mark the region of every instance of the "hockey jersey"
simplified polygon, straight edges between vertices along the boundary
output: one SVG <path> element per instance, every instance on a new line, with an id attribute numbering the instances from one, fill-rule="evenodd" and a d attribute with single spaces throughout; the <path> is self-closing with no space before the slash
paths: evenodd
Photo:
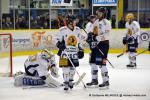
<path id="1" fill-rule="evenodd" d="M 65 45 L 66 47 L 65 51 L 62 51 L 61 56 L 62 56 L 66 55 L 66 53 L 67 51 L 67 54 L 71 59 L 78 59 L 78 54 L 77 56 L 78 48 L 82 48 L 82 41 L 84 37 L 83 36 L 81 33 L 80 28 L 75 26 L 73 31 L 71 30 L 66 26 L 63 27 L 62 26 L 59 30 L 58 35 L 57 33 L 57 37 L 56 44 L 59 40 L 60 41 L 64 40 L 65 41 Z"/>
<path id="2" fill-rule="evenodd" d="M 98 41 L 102 41 L 109 40 L 109 34 L 111 29 L 111 25 L 109 21 L 106 19 L 101 19 L 103 20 L 99 21 L 99 30 L 97 38 L 96 36 L 97 40 Z"/>
<path id="3" fill-rule="evenodd" d="M 127 33 L 126 31 L 127 35 L 131 34 L 129 35 L 132 36 L 136 39 L 140 34 L 140 26 L 138 22 L 137 21 L 133 21 L 133 23 L 132 21 L 130 25 L 129 22 L 126 22 L 126 25 L 125 25 L 127 29 Z M 128 32 L 131 31 L 130 33 Z"/>
<path id="4" fill-rule="evenodd" d="M 53 54 L 49 60 L 46 60 L 42 58 L 42 54 L 40 53 L 37 54 L 32 56 L 30 56 L 28 57 L 24 64 L 26 68 L 26 70 L 27 68 L 29 72 L 32 73 L 35 71 L 37 71 L 38 76 L 37 74 L 38 78 L 39 77 L 48 75 L 48 71 L 49 73 L 48 68 L 49 67 L 55 65 L 56 65 L 55 60 L 55 58 Z"/>

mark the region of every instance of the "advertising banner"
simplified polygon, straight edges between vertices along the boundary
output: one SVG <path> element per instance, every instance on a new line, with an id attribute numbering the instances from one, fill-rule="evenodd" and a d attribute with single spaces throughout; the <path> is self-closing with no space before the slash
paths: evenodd
<path id="1" fill-rule="evenodd" d="M 73 0 L 50 0 L 50 6 L 72 6 L 73 2 Z"/>
<path id="2" fill-rule="evenodd" d="M 119 0 L 93 0 L 93 6 L 117 6 L 117 1 Z"/>

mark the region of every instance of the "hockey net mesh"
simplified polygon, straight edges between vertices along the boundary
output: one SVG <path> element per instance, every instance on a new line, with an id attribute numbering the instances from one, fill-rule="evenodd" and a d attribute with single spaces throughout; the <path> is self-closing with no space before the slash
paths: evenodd
<path id="1" fill-rule="evenodd" d="M 12 76 L 12 38 L 11 34 L 7 33 L 8 34 L 1 34 L 0 32 L 0 76 L 4 76 L 9 77 L 7 76 Z"/>

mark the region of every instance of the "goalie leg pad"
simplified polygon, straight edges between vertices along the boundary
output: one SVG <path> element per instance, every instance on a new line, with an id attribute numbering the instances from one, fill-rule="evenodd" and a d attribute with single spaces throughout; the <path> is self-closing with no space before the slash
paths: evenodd
<path id="1" fill-rule="evenodd" d="M 55 79 L 50 76 L 52 75 L 48 75 L 46 78 L 45 82 L 48 86 L 48 87 L 52 88 L 56 88 L 61 86 L 61 83 L 56 80 Z"/>
<path id="2" fill-rule="evenodd" d="M 27 85 L 31 86 L 42 85 L 46 83 L 42 80 L 42 79 L 38 77 L 34 77 L 23 74 L 15 77 L 14 85 L 17 86 L 22 86 Z"/>

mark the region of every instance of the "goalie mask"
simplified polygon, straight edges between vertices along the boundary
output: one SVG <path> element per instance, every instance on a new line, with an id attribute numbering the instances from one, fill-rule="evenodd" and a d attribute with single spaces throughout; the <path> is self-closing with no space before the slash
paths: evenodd
<path id="1" fill-rule="evenodd" d="M 46 60 L 50 60 L 53 54 L 52 52 L 47 50 L 48 49 L 43 49 L 41 52 L 42 57 L 41 55 L 41 57 Z"/>

